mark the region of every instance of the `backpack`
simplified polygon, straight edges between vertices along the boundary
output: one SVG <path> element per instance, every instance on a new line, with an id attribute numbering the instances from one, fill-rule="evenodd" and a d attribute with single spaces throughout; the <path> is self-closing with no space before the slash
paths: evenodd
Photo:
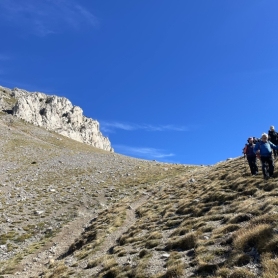
<path id="1" fill-rule="evenodd" d="M 248 148 L 248 144 L 245 144 L 244 148 L 243 148 L 242 152 L 244 155 L 245 156 L 247 152 Z"/>
<path id="2" fill-rule="evenodd" d="M 247 138 L 247 141 L 248 143 L 246 144 L 245 145 L 242 151 L 242 153 L 244 154 L 244 158 L 248 152 L 248 148 L 249 144 L 249 140 Z M 256 143 L 261 141 L 260 138 L 253 137 L 253 144 L 256 145 Z M 257 155 L 256 155 L 257 157 L 259 156 Z"/>

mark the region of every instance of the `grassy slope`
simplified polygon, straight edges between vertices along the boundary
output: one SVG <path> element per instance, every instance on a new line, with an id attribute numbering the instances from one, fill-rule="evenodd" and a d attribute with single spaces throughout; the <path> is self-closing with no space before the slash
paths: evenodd
<path id="1" fill-rule="evenodd" d="M 0 199 L 1 226 L 0 243 L 7 249 L 2 257 L 0 273 L 3 277 L 10 277 L 12 273 L 22 270 L 20 263 L 27 255 L 37 253 L 56 235 L 60 232 L 62 227 L 80 216 L 78 212 L 82 208 L 95 215 L 76 239 L 68 244 L 68 248 L 63 254 L 59 254 L 41 271 L 42 277 L 275 277 L 278 270 L 277 199 L 277 172 L 274 178 L 266 182 L 261 176 L 251 177 L 245 161 L 241 158 L 222 162 L 212 167 L 204 167 L 163 164 L 138 160 L 102 151 L 30 125 L 4 114 L 0 116 L 1 148 Z"/>
<path id="2" fill-rule="evenodd" d="M 239 158 L 208 167 L 193 169 L 184 168 L 178 176 L 167 179 L 148 187 L 150 194 L 148 201 L 144 203 L 136 209 L 136 219 L 108 250 L 102 249 L 102 254 L 98 252 L 110 231 L 115 225 L 115 215 L 124 218 L 126 209 L 125 203 L 119 203 L 99 215 L 69 249 L 68 253 L 61 259 L 52 264 L 44 273 L 44 277 L 65 277 L 69 276 L 78 277 L 276 277 L 278 270 L 278 261 L 276 257 L 278 250 L 277 179 L 277 173 L 274 179 L 267 181 L 262 180 L 261 176 L 251 177 L 243 159 Z M 72 258 L 67 262 L 68 257 Z"/>
<path id="3" fill-rule="evenodd" d="M 1 203 L 0 207 L 1 221 L 0 244 L 5 252 L 0 253 L 0 274 L 5 275 L 22 270 L 20 263 L 24 257 L 31 253 L 36 253 L 44 247 L 61 229 L 66 224 L 79 217 L 81 212 L 85 210 L 87 214 L 96 214 L 111 208 L 116 203 L 131 204 L 140 196 L 146 196 L 149 185 L 163 179 L 167 176 L 174 176 L 185 167 L 180 165 L 169 165 L 134 159 L 100 150 L 74 141 L 59 135 L 31 125 L 9 115 L 0 114 L 0 130 L 1 134 L 0 143 L 1 148 L 0 199 Z M 122 223 L 120 216 L 115 221 L 117 226 Z M 115 228 L 111 227 L 111 232 Z"/>

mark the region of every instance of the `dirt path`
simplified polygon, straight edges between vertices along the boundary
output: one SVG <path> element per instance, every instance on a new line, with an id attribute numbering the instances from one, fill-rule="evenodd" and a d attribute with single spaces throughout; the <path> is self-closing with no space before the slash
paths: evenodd
<path id="1" fill-rule="evenodd" d="M 38 277 L 48 263 L 55 259 L 68 250 L 69 245 L 80 235 L 87 223 L 88 224 L 90 220 L 96 217 L 100 211 L 94 212 L 89 211 L 84 207 L 79 209 L 78 213 L 78 217 L 69 223 L 63 226 L 60 232 L 55 236 L 39 251 L 33 254 L 27 256 L 20 262 L 19 269 L 23 270 L 15 273 L 15 275 L 7 275 L 3 276 L 11 278 L 16 277 L 29 278 L 34 277 Z M 106 199 L 103 194 L 99 194 L 98 200 L 104 204 L 106 204 Z"/>
<path id="2" fill-rule="evenodd" d="M 10 277 L 8 278 L 17 277 L 28 278 L 35 277 L 39 277 L 39 275 L 43 270 L 45 266 L 53 259 L 54 259 L 67 250 L 70 243 L 74 241 L 74 239 L 78 237 L 83 229 L 84 225 L 89 222 L 92 218 L 96 216 L 84 210 L 79 212 L 80 216 L 68 224 L 62 227 L 61 231 L 54 237 L 38 252 L 29 255 L 24 258 L 20 263 L 19 268 L 22 268 L 22 271 L 14 273 L 16 275 L 6 275 L 3 277 Z"/>
<path id="3" fill-rule="evenodd" d="M 121 227 L 112 233 L 107 236 L 107 237 L 101 246 L 99 251 L 98 251 L 89 259 L 91 260 L 102 257 L 103 255 L 108 253 L 110 249 L 116 245 L 117 245 L 117 239 L 123 234 L 128 231 L 131 226 L 136 222 L 136 218 L 135 211 L 148 200 L 149 196 L 148 195 L 144 195 L 144 196 L 138 199 L 137 201 L 130 204 L 129 208 L 127 208 L 127 216 L 125 221 Z M 91 275 L 94 275 L 98 273 L 100 269 L 96 268 L 92 269 L 88 269 L 84 270 L 85 277 L 91 277 Z M 84 261 L 82 266 L 80 267 L 84 268 L 86 267 L 88 262 Z"/>
<path id="4" fill-rule="evenodd" d="M 20 262 L 19 269 L 23 269 L 17 272 L 13 275 L 5 275 L 3 276 L 9 278 L 20 277 L 25 278 L 38 277 L 44 270 L 49 263 L 57 258 L 68 250 L 70 244 L 80 235 L 84 228 L 91 220 L 97 216 L 99 212 L 92 213 L 84 208 L 79 210 L 79 215 L 76 219 L 62 227 L 61 231 L 54 237 L 39 251 L 33 254 L 28 255 Z M 135 211 L 136 209 L 146 202 L 149 196 L 145 195 L 135 202 L 129 205 L 126 212 L 127 216 L 125 221 L 121 227 L 114 232 L 108 235 L 101 247 L 99 251 L 94 254 L 93 258 L 97 258 L 108 252 L 109 249 L 116 245 L 117 239 L 131 227 L 136 222 Z M 85 271 L 91 274 L 99 270 L 97 269 L 90 269 Z M 84 260 L 80 268 L 85 268 L 88 262 Z M 101 202 L 104 202 L 103 197 Z M 66 259 L 70 261 L 70 258 Z"/>

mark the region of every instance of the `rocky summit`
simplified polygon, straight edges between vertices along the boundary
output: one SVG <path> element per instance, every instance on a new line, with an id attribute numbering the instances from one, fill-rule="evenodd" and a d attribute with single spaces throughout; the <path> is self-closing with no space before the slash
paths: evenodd
<path id="1" fill-rule="evenodd" d="M 53 95 L 50 96 L 40 92 L 33 92 L 33 93 L 17 88 L 11 89 L 0 87 L 0 109 L 7 112 L 32 124 L 43 127 L 47 129 L 58 133 L 74 140 L 102 149 L 113 152 L 109 139 L 103 136 L 99 129 L 99 125 L 98 121 L 85 117 L 81 108 L 73 105 L 67 98 Z"/>

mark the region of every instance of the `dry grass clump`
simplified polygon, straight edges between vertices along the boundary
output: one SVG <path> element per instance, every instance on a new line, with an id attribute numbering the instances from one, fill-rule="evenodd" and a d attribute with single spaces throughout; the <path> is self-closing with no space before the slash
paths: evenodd
<path id="1" fill-rule="evenodd" d="M 13 274 L 15 272 L 20 270 L 20 267 L 19 262 L 23 259 L 22 254 L 17 254 L 16 256 L 2 264 L 0 264 L 1 266 L 1 270 L 0 274 Z"/>
<path id="2" fill-rule="evenodd" d="M 148 240 L 157 239 L 161 239 L 163 237 L 161 233 L 162 232 L 155 231 L 151 233 L 147 238 Z"/>
<path id="3" fill-rule="evenodd" d="M 80 238 L 76 239 L 74 243 L 72 243 L 68 249 L 68 251 L 60 256 L 60 258 L 63 258 L 70 255 L 81 248 L 94 240 L 98 239 L 97 238 L 97 234 L 96 230 L 90 230 L 92 231 L 87 231 L 83 232 Z"/>
<path id="4" fill-rule="evenodd" d="M 88 269 L 93 268 L 97 266 L 101 263 L 102 259 L 103 258 L 99 258 L 97 259 L 89 260 L 87 264 L 86 269 Z"/>
<path id="5" fill-rule="evenodd" d="M 173 239 L 170 239 L 166 245 L 165 248 L 166 251 L 175 250 L 188 250 L 194 248 L 197 243 L 197 239 L 198 237 L 196 232 L 192 232 L 188 234 L 187 234 L 184 236 L 177 237 Z"/>
<path id="6" fill-rule="evenodd" d="M 117 266 L 113 266 L 103 273 L 102 277 L 109 278 L 114 278 L 119 277 L 119 276 L 121 273 L 121 269 L 118 267 Z"/>
<path id="7" fill-rule="evenodd" d="M 229 224 L 227 225 L 223 225 L 222 227 L 216 228 L 213 232 L 213 234 L 218 234 L 222 235 L 233 232 L 239 229 L 240 229 L 241 226 L 237 224 Z"/>
<path id="8" fill-rule="evenodd" d="M 240 252 L 234 252 L 234 255 L 233 253 L 230 259 L 230 265 L 241 266 L 247 265 L 252 259 L 253 258 L 249 255 L 243 252 L 239 251 Z"/>
<path id="9" fill-rule="evenodd" d="M 183 277 L 184 273 L 184 264 L 183 266 L 182 262 L 177 262 L 173 264 L 168 267 L 167 266 L 167 270 L 166 273 L 161 277 L 166 278 L 172 278 Z"/>
<path id="10" fill-rule="evenodd" d="M 86 267 L 86 269 L 90 269 L 99 266 L 101 267 L 101 269 L 98 274 L 98 277 L 118 277 L 118 276 L 121 272 L 120 268 L 119 268 L 117 263 L 115 259 L 112 255 L 106 255 L 93 260 L 91 260 L 89 261 Z"/>
<path id="11" fill-rule="evenodd" d="M 163 229 L 167 229 L 168 230 L 170 228 L 174 228 L 179 226 L 182 221 L 182 219 L 168 219 L 164 224 L 164 225 Z"/>
<path id="12" fill-rule="evenodd" d="M 253 273 L 245 268 L 240 268 L 242 269 L 238 269 L 232 270 L 229 276 L 229 278 L 257 278 L 257 275 Z"/>
<path id="13" fill-rule="evenodd" d="M 141 237 L 137 237 L 131 236 L 128 234 L 123 234 L 117 241 L 119 245 L 123 246 L 124 245 L 128 243 L 132 243 L 139 242 L 143 239 Z"/>
<path id="14" fill-rule="evenodd" d="M 195 209 L 190 206 L 190 205 L 186 203 L 181 205 L 180 205 L 177 210 L 176 213 L 179 214 L 183 215 L 192 214 L 194 213 Z"/>
<path id="15" fill-rule="evenodd" d="M 191 229 L 184 227 L 180 227 L 174 230 L 174 231 L 170 236 L 170 237 L 177 236 L 181 236 L 187 234 L 191 231 Z"/>
<path id="16" fill-rule="evenodd" d="M 274 257 L 271 253 L 267 253 L 263 254 L 263 255 L 261 259 L 262 261 L 263 274 L 262 277 L 265 278 L 272 278 L 277 277 L 278 269 L 278 258 Z"/>
<path id="17" fill-rule="evenodd" d="M 228 220 L 228 223 L 230 223 L 234 224 L 243 222 L 248 221 L 252 218 L 252 214 L 240 213 L 232 217 Z"/>
<path id="18" fill-rule="evenodd" d="M 205 203 L 214 202 L 218 202 L 218 205 L 220 205 L 228 201 L 232 201 L 232 200 L 236 199 L 237 195 L 237 193 L 233 193 L 221 192 L 217 191 L 219 192 L 212 192 L 205 196 L 204 201 Z"/>
<path id="19" fill-rule="evenodd" d="M 278 255 L 278 235 L 276 234 L 272 237 L 274 238 L 270 238 L 268 242 L 267 241 L 265 248 L 263 249 L 267 252 L 271 252 L 276 255 Z"/>
<path id="20" fill-rule="evenodd" d="M 161 243 L 161 241 L 157 239 L 153 239 L 155 240 L 147 240 L 145 243 L 145 248 L 149 249 L 153 248 L 157 246 Z"/>
<path id="21" fill-rule="evenodd" d="M 222 267 L 218 269 L 217 270 L 215 273 L 217 276 L 218 277 L 228 278 L 230 273 L 230 269 L 226 267 Z"/>
<path id="22" fill-rule="evenodd" d="M 109 270 L 113 267 L 117 266 L 117 263 L 115 259 L 112 255 L 109 255 L 105 256 L 102 260 L 103 266 L 103 270 L 105 271 Z"/>
<path id="23" fill-rule="evenodd" d="M 250 226 L 248 227 L 244 227 L 238 231 L 234 233 L 234 238 L 233 243 L 236 249 L 246 251 L 250 250 L 250 248 L 254 247 L 258 249 L 259 253 L 265 250 L 266 245 L 272 237 L 273 235 L 273 228 L 268 224 L 259 224 L 257 225 Z"/>
<path id="24" fill-rule="evenodd" d="M 185 266 L 182 260 L 181 254 L 178 252 L 172 252 L 171 251 L 170 256 L 167 261 L 165 266 L 167 270 L 166 271 L 165 273 L 156 275 L 153 277 L 160 278 L 169 278 L 184 277 L 185 271 Z"/>
<path id="25" fill-rule="evenodd" d="M 49 278 L 64 278 L 69 277 L 69 273 L 70 271 L 68 267 L 63 263 L 65 262 L 59 262 L 50 265 L 51 271 L 51 273 L 45 272 L 47 273 L 43 273 L 44 276 L 42 277 Z"/>
<path id="26" fill-rule="evenodd" d="M 251 225 L 264 224 L 269 224 L 273 226 L 274 227 L 278 225 L 278 214 L 262 214 L 262 215 L 255 217 L 251 219 L 249 224 Z"/>
<path id="27" fill-rule="evenodd" d="M 140 259 L 141 258 L 142 258 L 147 256 L 151 254 L 151 252 L 147 249 L 143 249 L 141 250 L 140 251 L 138 255 Z"/>
<path id="28" fill-rule="evenodd" d="M 259 277 L 245 268 L 230 269 L 225 267 L 221 268 L 216 271 L 216 277 L 231 278 L 256 278 Z M 269 277 L 267 278 L 272 278 L 270 277 Z"/>

